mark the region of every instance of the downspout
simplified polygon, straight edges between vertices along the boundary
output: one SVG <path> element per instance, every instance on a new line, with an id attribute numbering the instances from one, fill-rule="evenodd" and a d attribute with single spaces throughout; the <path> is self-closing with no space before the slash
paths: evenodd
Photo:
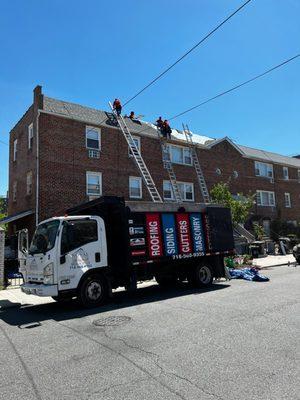
<path id="1" fill-rule="evenodd" d="M 36 213 L 35 211 L 36 219 L 36 226 L 38 225 L 39 221 L 39 122 L 40 110 L 38 110 L 36 120 L 36 149 L 37 147 L 36 154 Z"/>

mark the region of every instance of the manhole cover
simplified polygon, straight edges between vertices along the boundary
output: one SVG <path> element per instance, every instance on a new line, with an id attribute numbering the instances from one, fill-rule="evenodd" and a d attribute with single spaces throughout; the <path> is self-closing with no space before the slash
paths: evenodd
<path id="1" fill-rule="evenodd" d="M 109 316 L 111 317 L 106 317 L 93 321 L 93 324 L 96 326 L 119 326 L 127 323 L 131 321 L 131 318 L 127 316 Z"/>

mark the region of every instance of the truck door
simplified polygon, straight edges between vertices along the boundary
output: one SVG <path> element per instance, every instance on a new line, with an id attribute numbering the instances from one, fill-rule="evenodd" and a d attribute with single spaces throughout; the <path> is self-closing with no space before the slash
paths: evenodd
<path id="1" fill-rule="evenodd" d="M 23 274 L 25 273 L 26 267 L 25 269 L 26 263 L 26 259 L 28 252 L 28 229 L 24 229 L 18 232 L 18 255 L 19 267 L 19 271 Z"/>
<path id="2" fill-rule="evenodd" d="M 101 218 L 88 218 L 80 219 L 76 218 L 72 219 L 68 219 L 63 222 L 60 243 L 57 278 L 58 280 L 58 290 L 76 289 L 82 275 L 90 269 L 102 267 L 107 265 L 107 258 L 105 242 L 105 233 L 104 224 Z"/>

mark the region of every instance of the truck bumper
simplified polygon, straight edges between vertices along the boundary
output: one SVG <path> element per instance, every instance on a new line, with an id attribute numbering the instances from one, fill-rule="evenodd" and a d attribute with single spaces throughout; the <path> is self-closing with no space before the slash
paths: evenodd
<path id="1" fill-rule="evenodd" d="M 53 296 L 57 296 L 58 292 L 57 285 L 56 285 L 32 284 L 26 283 L 20 286 L 23 293 L 30 294 L 45 297 Z"/>

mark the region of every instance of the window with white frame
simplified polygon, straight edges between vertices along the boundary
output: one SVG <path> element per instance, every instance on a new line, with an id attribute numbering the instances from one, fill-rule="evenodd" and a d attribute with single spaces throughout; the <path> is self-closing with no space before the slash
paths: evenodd
<path id="1" fill-rule="evenodd" d="M 258 190 L 256 193 L 257 203 L 258 206 L 275 206 L 275 193 L 271 191 L 262 191 Z"/>
<path id="2" fill-rule="evenodd" d="M 32 149 L 33 143 L 33 124 L 31 123 L 28 127 L 28 149 Z"/>
<path id="3" fill-rule="evenodd" d="M 101 196 L 102 192 L 102 174 L 98 172 L 92 172 L 88 171 L 87 173 L 86 171 L 86 177 L 87 195 L 90 196 Z"/>
<path id="4" fill-rule="evenodd" d="M 13 181 L 12 194 L 12 198 L 14 202 L 17 200 L 17 181 L 15 181 L 14 183 Z"/>
<path id="5" fill-rule="evenodd" d="M 181 197 L 183 201 L 194 201 L 194 187 L 193 183 L 183 182 L 178 182 L 177 180 L 177 184 L 180 191 Z M 172 186 L 170 181 L 163 181 L 163 194 L 164 200 L 173 200 L 175 199 Z"/>
<path id="6" fill-rule="evenodd" d="M 270 178 L 273 178 L 273 165 L 271 164 L 255 161 L 255 175 L 258 176 Z"/>
<path id="7" fill-rule="evenodd" d="M 141 153 L 141 141 L 140 137 L 132 136 L 134 142 L 140 153 Z M 128 148 L 128 153 L 129 157 L 133 157 L 133 156 L 129 147 Z"/>
<path id="8" fill-rule="evenodd" d="M 289 180 L 289 172 L 288 167 L 283 167 L 283 179 L 285 180 Z"/>
<path id="9" fill-rule="evenodd" d="M 26 191 L 27 195 L 31 195 L 32 193 L 32 171 L 30 171 L 27 173 L 26 180 Z"/>
<path id="10" fill-rule="evenodd" d="M 16 138 L 13 143 L 13 161 L 16 161 L 17 157 L 17 142 L 18 142 Z"/>
<path id="11" fill-rule="evenodd" d="M 188 147 L 184 147 L 172 145 L 167 146 L 169 149 L 171 162 L 173 163 L 187 165 L 192 165 L 192 161 L 191 152 L 189 148 Z"/>
<path id="12" fill-rule="evenodd" d="M 129 177 L 129 197 L 132 198 L 137 199 L 141 199 L 142 197 L 142 181 L 141 177 Z"/>
<path id="13" fill-rule="evenodd" d="M 87 126 L 86 127 L 86 148 L 96 150 L 100 150 L 101 146 L 100 137 L 100 129 L 95 127 Z"/>
<path id="14" fill-rule="evenodd" d="M 290 193 L 284 193 L 285 205 L 286 208 L 291 208 L 291 198 Z"/>

